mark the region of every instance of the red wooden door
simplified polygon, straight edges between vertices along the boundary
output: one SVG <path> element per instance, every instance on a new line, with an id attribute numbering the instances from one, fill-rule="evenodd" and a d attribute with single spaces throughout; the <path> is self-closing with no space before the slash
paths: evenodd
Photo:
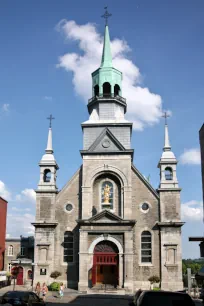
<path id="1" fill-rule="evenodd" d="M 23 268 L 21 267 L 19 267 L 19 272 L 17 276 L 17 285 L 23 285 Z"/>

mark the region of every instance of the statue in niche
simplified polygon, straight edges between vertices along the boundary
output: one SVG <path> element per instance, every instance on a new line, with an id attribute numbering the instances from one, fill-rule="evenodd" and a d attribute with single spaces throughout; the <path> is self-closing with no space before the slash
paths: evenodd
<path id="1" fill-rule="evenodd" d="M 108 184 L 106 184 L 103 190 L 104 202 L 104 204 L 110 204 L 110 200 L 111 188 Z"/>

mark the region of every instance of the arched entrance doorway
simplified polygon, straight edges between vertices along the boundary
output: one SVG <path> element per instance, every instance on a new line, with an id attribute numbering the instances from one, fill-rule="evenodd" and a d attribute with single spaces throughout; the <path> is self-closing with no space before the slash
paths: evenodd
<path id="1" fill-rule="evenodd" d="M 92 278 L 92 283 L 93 285 L 100 284 L 106 284 L 112 285 L 116 288 L 118 284 L 119 272 L 119 261 L 118 254 L 119 252 L 117 247 L 114 243 L 110 241 L 105 240 L 100 242 L 95 246 L 94 251 L 93 257 Z"/>

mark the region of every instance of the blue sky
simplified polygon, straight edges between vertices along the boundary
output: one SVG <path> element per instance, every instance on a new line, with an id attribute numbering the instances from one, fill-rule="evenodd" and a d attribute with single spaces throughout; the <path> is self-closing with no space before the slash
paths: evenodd
<path id="1" fill-rule="evenodd" d="M 90 68 L 96 64 L 98 55 L 101 51 L 97 47 L 101 42 L 104 29 L 104 22 L 102 18 L 104 3 L 100 1 L 51 1 L 0 1 L 0 81 L 0 117 L 1 149 L 0 194 L 9 200 L 7 233 L 14 236 L 33 232 L 29 224 L 35 213 L 34 194 L 31 190 L 36 188 L 39 180 L 39 162 L 46 146 L 48 127 L 47 118 L 51 112 L 56 118 L 53 123 L 53 141 L 55 156 L 60 167 L 58 174 L 58 188 L 62 187 L 81 164 L 81 157 L 79 151 L 82 147 L 82 134 L 80 124 L 88 118 L 85 100 L 82 96 L 91 92 L 91 88 L 87 90 L 85 85 L 90 83 Z M 170 0 L 152 0 L 128 1 L 125 5 L 123 0 L 108 1 L 109 11 L 113 14 L 110 20 L 110 32 L 117 64 L 122 67 L 121 58 L 127 60 L 133 70 L 125 86 L 129 102 L 129 107 L 133 121 L 142 122 L 142 126 L 133 131 L 132 146 L 135 150 L 134 163 L 144 176 L 150 175 L 151 182 L 156 189 L 159 182 L 159 172 L 157 165 L 161 155 L 163 143 L 164 123 L 159 114 L 159 107 L 172 111 L 172 116 L 169 120 L 170 141 L 174 152 L 180 161 L 177 171 L 179 183 L 182 188 L 182 215 L 186 223 L 183 229 L 183 257 L 199 257 L 198 243 L 188 243 L 188 235 L 202 235 L 203 231 L 201 202 L 202 198 L 201 173 L 199 158 L 199 144 L 198 131 L 203 123 L 204 99 L 203 72 L 204 37 L 203 0 Z M 74 53 L 85 61 L 77 67 L 75 62 L 67 63 L 63 56 Z M 135 88 L 141 88 L 141 98 L 144 93 L 143 88 L 148 88 L 148 95 L 144 96 L 146 103 L 140 98 L 138 114 L 134 95 L 138 95 Z M 90 31 L 94 29 L 99 40 L 89 40 Z M 92 62 L 90 55 L 92 49 L 98 52 Z M 117 37 L 121 54 L 117 54 L 116 39 Z M 84 49 L 78 44 L 90 42 Z M 124 66 L 124 73 L 128 74 L 128 68 Z M 78 30 L 84 32 L 80 39 Z M 68 29 L 62 26 L 69 25 Z M 76 83 L 79 78 L 80 84 Z M 93 24 L 86 27 L 88 23 Z M 74 23 L 70 24 L 71 19 Z"/>

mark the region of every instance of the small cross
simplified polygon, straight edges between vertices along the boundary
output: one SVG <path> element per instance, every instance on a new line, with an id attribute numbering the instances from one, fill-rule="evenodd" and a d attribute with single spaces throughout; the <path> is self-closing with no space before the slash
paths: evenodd
<path id="1" fill-rule="evenodd" d="M 165 111 L 162 116 L 163 117 L 165 118 L 165 125 L 167 125 L 167 118 L 171 116 L 169 115 L 168 115 L 167 111 Z"/>
<path id="2" fill-rule="evenodd" d="M 112 16 L 112 14 L 108 13 L 107 7 L 108 9 L 107 5 L 105 8 L 104 6 L 105 12 L 101 17 L 105 19 L 105 25 L 109 24 L 108 23 L 108 18 Z"/>
<path id="3" fill-rule="evenodd" d="M 50 120 L 50 124 L 49 126 L 51 129 L 52 125 L 52 120 L 56 119 L 54 117 L 53 118 L 51 114 L 50 117 L 46 118 L 49 120 Z"/>

